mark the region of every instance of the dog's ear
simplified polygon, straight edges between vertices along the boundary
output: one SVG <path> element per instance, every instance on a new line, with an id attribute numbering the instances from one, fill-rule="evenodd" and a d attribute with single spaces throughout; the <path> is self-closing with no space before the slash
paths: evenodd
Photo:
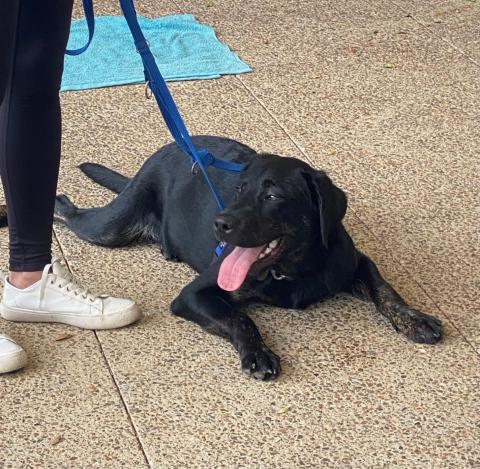
<path id="1" fill-rule="evenodd" d="M 321 239 L 324 247 L 328 249 L 329 237 L 334 226 L 341 222 L 345 215 L 347 208 L 347 198 L 345 193 L 334 184 L 324 171 L 313 171 L 304 174 L 307 180 L 313 202 L 318 211 Z"/>

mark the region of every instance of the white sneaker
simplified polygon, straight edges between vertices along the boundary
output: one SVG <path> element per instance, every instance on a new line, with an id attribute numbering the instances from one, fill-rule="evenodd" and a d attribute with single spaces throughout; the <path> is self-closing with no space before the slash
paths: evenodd
<path id="1" fill-rule="evenodd" d="M 52 264 L 47 265 L 44 269 L 41 280 L 25 289 L 18 289 L 12 285 L 5 279 L 4 286 L 3 299 L 0 305 L 0 314 L 5 320 L 28 322 L 57 322 L 71 325 L 87 329 L 109 329 L 123 327 L 139 319 L 142 315 L 135 303 L 127 299 L 121 299 L 103 295 L 95 295 L 86 288 L 79 285 L 68 270 L 57 260 L 53 260 Z"/>
<path id="2" fill-rule="evenodd" d="M 10 338 L 8 336 L 0 334 L 0 374 L 14 371 L 24 367 L 27 362 L 27 356 L 24 350 Z"/>

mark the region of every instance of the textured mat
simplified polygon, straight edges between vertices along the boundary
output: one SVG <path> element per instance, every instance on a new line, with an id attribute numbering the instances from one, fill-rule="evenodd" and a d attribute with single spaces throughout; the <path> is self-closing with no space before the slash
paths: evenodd
<path id="1" fill-rule="evenodd" d="M 217 78 L 222 75 L 243 73 L 251 71 L 250 67 L 239 59 L 239 57 L 217 39 L 214 29 L 198 22 L 193 15 L 183 14 L 150 19 L 139 16 L 139 22 L 155 56 L 161 72 L 166 80 L 188 80 Z M 86 89 L 144 82 L 144 77 L 141 59 L 135 49 L 133 41 L 125 19 L 120 16 L 102 16 L 96 18 L 94 38 L 88 50 L 79 56 L 66 56 L 61 91 Z M 68 48 L 73 49 L 79 47 L 85 43 L 88 36 L 88 31 L 85 19 L 72 22 Z"/>

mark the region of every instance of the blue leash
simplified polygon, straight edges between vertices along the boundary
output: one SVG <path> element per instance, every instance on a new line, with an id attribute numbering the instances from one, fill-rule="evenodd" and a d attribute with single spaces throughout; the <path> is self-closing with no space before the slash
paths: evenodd
<path id="1" fill-rule="evenodd" d="M 85 16 L 87 23 L 89 34 L 88 40 L 86 44 L 82 47 L 78 49 L 72 50 L 65 50 L 66 54 L 73 56 L 76 56 L 81 54 L 87 50 L 93 38 L 95 25 L 94 22 L 94 17 L 93 4 L 92 0 L 84 0 L 83 5 Z"/>
<path id="2" fill-rule="evenodd" d="M 224 161 L 216 158 L 204 148 L 196 149 L 194 145 L 162 75 L 159 70 L 154 57 L 139 25 L 134 5 L 132 0 L 119 0 L 121 8 L 130 30 L 137 50 L 142 59 L 146 81 L 157 102 L 162 115 L 171 134 L 177 144 L 190 158 L 192 165 L 192 173 L 196 168 L 201 171 L 210 189 L 220 211 L 224 209 L 225 205 L 207 173 L 207 167 L 212 166 L 218 169 L 234 172 L 239 172 L 243 171 L 243 165 Z M 94 32 L 94 21 L 93 0 L 82 0 L 89 33 L 88 41 L 85 46 L 75 50 L 67 50 L 66 53 L 70 55 L 78 55 L 85 51 L 91 43 Z M 225 246 L 225 243 L 219 243 L 215 250 L 215 255 L 220 256 Z"/>

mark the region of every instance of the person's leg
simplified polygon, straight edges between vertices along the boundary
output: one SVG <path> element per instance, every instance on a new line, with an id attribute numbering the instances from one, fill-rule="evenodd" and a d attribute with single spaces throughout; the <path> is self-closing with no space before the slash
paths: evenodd
<path id="1" fill-rule="evenodd" d="M 10 69 L 12 61 L 13 48 L 17 23 L 19 2 L 15 0 L 0 1 L 0 48 L 2 52 L 0 55 L 0 105 L 1 105 L 6 92 L 8 80 L 10 75 Z M 17 370 L 25 366 L 27 359 L 25 351 L 9 337 L 0 333 L 0 374 Z"/>
<path id="2" fill-rule="evenodd" d="M 10 236 L 10 274 L 5 280 L 0 310 L 0 316 L 11 321 L 47 322 L 60 322 L 90 329 L 108 329 L 127 325 L 142 317 L 139 309 L 131 300 L 93 294 L 79 284 L 59 261 L 51 259 L 52 225 L 60 157 L 61 127 L 59 95 L 65 48 L 68 37 L 73 0 L 16 0 L 15 14 L 10 11 L 10 19 L 16 22 L 16 27 L 7 30 L 14 31 L 14 38 L 7 43 L 9 60 L 4 96 L 0 110 L 0 170 L 6 198 Z M 4 22 L 4 17 L 0 17 L 0 28 Z M 4 45 L 0 43 L 0 49 L 4 51 Z"/>
<path id="3" fill-rule="evenodd" d="M 0 105 L 2 104 L 5 94 L 9 77 L 12 60 L 16 29 L 18 17 L 19 0 L 10 0 L 5 2 L 0 2 L 0 47 L 2 51 L 0 55 Z"/>
<path id="4" fill-rule="evenodd" d="M 0 171 L 4 187 L 8 213 L 10 240 L 10 283 L 19 288 L 24 288 L 40 280 L 44 265 L 51 263 L 51 248 L 54 202 L 56 191 L 60 158 L 61 122 L 59 95 L 65 49 L 69 31 L 72 4 L 73 0 L 22 0 L 16 9 L 16 19 L 11 7 L 9 11 L 10 20 L 2 18 L 1 22 L 11 21 L 16 27 L 5 25 L 10 30 L 6 48 L 0 43 L 1 50 L 7 50 L 7 60 L 11 61 L 1 70 L 8 70 L 8 76 L 2 76 L 5 89 L 0 111 Z M 9 0 L 7 4 L 18 4 Z M 12 28 L 15 33 L 12 41 Z"/>

